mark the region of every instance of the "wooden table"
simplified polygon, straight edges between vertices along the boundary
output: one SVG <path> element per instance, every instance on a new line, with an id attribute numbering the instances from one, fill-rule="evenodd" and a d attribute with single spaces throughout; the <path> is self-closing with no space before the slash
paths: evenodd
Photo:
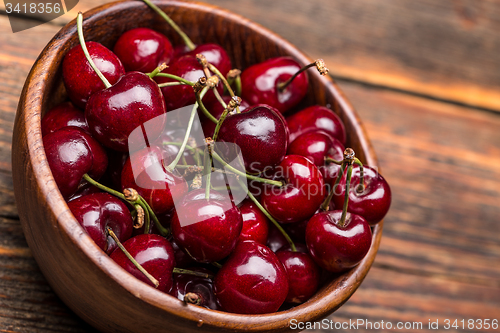
<path id="1" fill-rule="evenodd" d="M 409 0 L 321 0 L 311 1 L 289 0 L 209 0 L 209 2 L 242 14 L 282 35 L 314 58 L 321 57 L 325 59 L 333 75 L 362 118 L 379 158 L 383 173 L 392 186 L 393 194 L 392 208 L 385 221 L 383 240 L 374 265 L 361 287 L 347 303 L 329 318 L 335 321 L 369 321 L 373 326 L 391 323 L 393 328 L 379 331 L 394 331 L 398 323 L 422 323 L 422 329 L 415 327 L 411 331 L 429 331 L 428 323 L 438 321 L 442 332 L 446 320 L 465 320 L 466 327 L 455 331 L 482 331 L 467 328 L 468 319 L 500 319 L 500 112 L 500 20 L 500 1 L 457 0 L 453 1 Z M 36 331 L 83 332 L 92 330 L 71 312 L 52 291 L 41 274 L 24 239 L 17 212 L 24 208 L 15 206 L 11 173 L 11 137 L 18 100 L 25 78 L 42 48 L 64 24 L 75 17 L 78 10 L 84 11 L 106 1 L 100 0 L 82 0 L 71 12 L 49 23 L 13 35 L 2 3 L 0 19 L 0 332 L 32 332 Z M 358 331 L 373 331 L 369 325 L 360 325 Z M 22 22 L 29 23 L 29 18 L 19 17 Z"/>

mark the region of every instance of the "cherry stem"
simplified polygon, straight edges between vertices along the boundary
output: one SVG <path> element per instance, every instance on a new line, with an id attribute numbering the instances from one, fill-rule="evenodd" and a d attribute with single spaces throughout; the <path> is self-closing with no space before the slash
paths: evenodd
<path id="1" fill-rule="evenodd" d="M 153 77 L 163 77 L 172 79 L 187 85 L 193 86 L 197 83 L 185 79 L 181 77 L 172 74 L 166 73 L 158 73 Z M 148 75 L 152 74 L 154 72 L 147 74 Z"/>
<path id="2" fill-rule="evenodd" d="M 217 160 L 224 165 L 224 168 L 226 168 L 237 175 L 245 177 L 248 179 L 253 180 L 272 185 L 282 187 L 283 183 L 280 181 L 272 180 L 255 176 L 248 174 L 245 173 L 235 168 L 222 159 L 215 151 L 212 151 L 212 156 Z"/>
<path id="3" fill-rule="evenodd" d="M 325 157 L 325 162 L 328 163 L 333 163 L 339 165 L 341 165 L 343 163 L 343 159 L 342 161 L 338 161 L 330 157 Z"/>
<path id="4" fill-rule="evenodd" d="M 324 61 L 321 59 L 317 59 L 316 61 L 305 66 L 298 71 L 291 77 L 286 81 L 282 82 L 277 85 L 278 90 L 281 91 L 285 90 L 288 85 L 299 75 L 303 72 L 312 67 L 316 67 L 321 75 L 325 75 L 330 71 L 326 67 Z"/>
<path id="5" fill-rule="evenodd" d="M 234 92 L 226 78 L 218 69 L 218 68 L 213 65 L 209 63 L 208 64 L 208 68 L 213 72 L 220 78 L 224 85 L 230 96 L 234 98 L 236 96 Z M 239 113 L 240 113 L 239 107 L 239 103 L 236 107 L 236 112 Z M 214 140 L 215 142 L 215 137 Z"/>
<path id="6" fill-rule="evenodd" d="M 211 262 L 211 264 L 217 268 L 220 268 L 218 269 L 222 268 L 222 264 L 221 264 L 217 262 Z"/>
<path id="7" fill-rule="evenodd" d="M 195 103 L 192 109 L 185 136 L 183 141 L 179 149 L 179 151 L 174 161 L 167 166 L 167 170 L 172 171 L 176 166 L 183 155 L 186 146 L 190 136 L 195 117 L 197 113 L 198 105 L 198 103 Z M 208 91 L 209 87 L 204 87 L 200 94 L 200 98 L 202 98 L 205 94 Z"/>
<path id="8" fill-rule="evenodd" d="M 151 8 L 155 11 L 174 29 L 179 35 L 183 40 L 185 44 L 191 51 L 195 49 L 195 45 L 191 40 L 174 21 L 164 12 L 158 7 L 150 1 L 148 0 L 143 0 L 144 4 L 145 3 Z"/>
<path id="9" fill-rule="evenodd" d="M 196 94 L 196 99 L 199 106 L 204 115 L 210 120 L 215 123 L 219 122 L 218 121 L 206 108 L 203 103 L 199 94 Z"/>
<path id="10" fill-rule="evenodd" d="M 185 149 L 188 149 L 190 152 L 195 158 L 195 160 L 198 166 L 200 165 L 200 160 L 199 151 L 188 144 L 186 144 Z M 178 146 L 182 146 L 182 143 L 180 142 L 164 142 L 163 145 L 166 146 L 171 145 Z M 184 165 L 183 167 L 189 167 L 188 165 Z M 182 166 L 179 165 L 175 166 L 177 167 L 177 168 Z"/>
<path id="11" fill-rule="evenodd" d="M 82 26 L 83 22 L 83 15 L 80 11 L 77 16 L 77 28 L 79 41 L 85 56 L 90 65 L 94 71 L 102 81 L 106 88 L 110 88 L 112 86 L 110 83 L 102 73 L 97 67 L 93 61 L 87 49 L 83 34 L 83 30 Z"/>
<path id="12" fill-rule="evenodd" d="M 350 184 L 351 180 L 352 172 L 352 164 L 349 164 L 347 169 L 346 184 L 343 208 L 341 218 L 339 222 L 339 226 L 343 227 L 345 225 L 345 221 L 347 212 L 349 197 Z"/>
<path id="13" fill-rule="evenodd" d="M 169 82 L 165 83 L 162 83 L 158 84 L 158 87 L 162 88 L 165 87 L 174 86 L 183 85 L 187 85 L 183 82 Z"/>
<path id="14" fill-rule="evenodd" d="M 191 292 L 189 292 L 185 294 L 184 298 L 184 302 L 187 303 L 198 305 L 200 305 L 203 301 L 203 299 L 201 295 L 197 293 Z"/>
<path id="15" fill-rule="evenodd" d="M 343 176 L 343 174 L 345 167 L 347 163 L 342 161 L 339 174 L 327 197 L 322 204 L 320 208 L 324 211 L 328 211 L 330 203 L 333 196 L 340 181 Z"/>
<path id="16" fill-rule="evenodd" d="M 355 157 L 354 159 L 354 163 L 358 165 L 360 169 L 360 182 L 356 190 L 359 193 L 363 191 L 364 189 L 365 184 L 364 183 L 364 168 L 363 164 L 359 159 Z"/>
<path id="17" fill-rule="evenodd" d="M 158 74 L 168 67 L 166 64 L 167 63 L 163 63 L 158 66 L 158 67 L 153 70 L 153 72 L 147 74 L 151 79 L 158 75 Z"/>
<path id="18" fill-rule="evenodd" d="M 216 141 L 222 124 L 229 113 L 239 106 L 241 102 L 241 98 L 237 97 L 238 96 L 233 96 L 230 101 L 228 107 L 227 105 L 225 109 L 221 115 L 217 123 L 215 130 L 214 129 L 213 141 Z"/>
<path id="19" fill-rule="evenodd" d="M 214 277 L 213 275 L 205 273 L 194 271 L 186 269 L 179 268 L 175 267 L 173 270 L 173 273 L 176 274 L 184 274 L 201 277 L 205 278 L 209 278 L 213 279 Z"/>
<path id="20" fill-rule="evenodd" d="M 236 95 L 241 96 L 242 89 L 241 82 L 241 70 L 237 69 L 233 69 L 229 71 L 227 75 L 227 80 L 230 86 L 233 82 L 235 85 L 236 91 Z M 229 86 L 228 91 L 230 91 L 229 88 L 230 88 Z"/>
<path id="21" fill-rule="evenodd" d="M 159 286 L 159 281 L 156 279 L 143 268 L 136 260 L 125 248 L 121 243 L 116 235 L 109 226 L 108 228 L 107 226 L 107 233 L 111 236 L 118 246 L 123 252 L 128 259 L 132 262 L 134 266 L 150 280 L 156 288 Z"/>
<path id="22" fill-rule="evenodd" d="M 210 196 L 211 178 L 211 174 L 212 174 L 211 170 L 213 161 L 211 153 L 212 149 L 213 140 L 210 138 L 206 138 L 206 142 L 207 146 L 206 152 L 204 160 L 204 174 L 206 175 L 205 200 L 209 200 Z"/>
<path id="23" fill-rule="evenodd" d="M 248 189 L 245 183 L 239 179 L 237 179 L 240 184 L 243 188 L 246 188 L 248 197 L 253 201 L 255 205 L 259 208 L 274 225 L 282 234 L 285 238 L 289 244 L 293 252 L 297 252 L 297 249 L 293 241 L 288 234 L 283 228 L 270 214 L 260 203 L 253 195 Z"/>

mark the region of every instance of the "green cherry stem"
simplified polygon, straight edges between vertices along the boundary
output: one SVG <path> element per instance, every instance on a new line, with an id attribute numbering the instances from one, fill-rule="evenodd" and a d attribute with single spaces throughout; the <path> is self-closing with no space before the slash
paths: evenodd
<path id="1" fill-rule="evenodd" d="M 248 189 L 245 183 L 239 179 L 237 179 L 240 184 L 241 187 L 247 189 L 247 194 L 250 199 L 266 216 L 282 234 L 285 238 L 289 244 L 293 252 L 297 252 L 296 246 L 295 245 L 293 241 L 288 234 L 282 227 L 270 214 L 253 195 Z"/>
<path id="2" fill-rule="evenodd" d="M 193 86 L 197 83 L 196 82 L 192 82 L 183 78 L 172 74 L 166 73 L 158 73 L 152 77 L 163 77 L 172 79 L 177 81 L 179 82 L 168 82 L 171 83 L 184 84 L 188 85 Z M 148 75 L 152 74 L 154 72 L 147 74 Z"/>
<path id="3" fill-rule="evenodd" d="M 218 134 L 222 125 L 222 124 L 229 113 L 239 106 L 241 102 L 241 98 L 237 97 L 238 96 L 233 96 L 230 101 L 228 107 L 227 105 L 220 117 L 215 128 L 213 137 L 213 141 L 216 141 L 218 137 Z"/>
<path id="4" fill-rule="evenodd" d="M 212 122 L 217 123 L 218 121 L 206 108 L 203 103 L 200 94 L 196 94 L 196 101 L 198 104 L 200 108 L 200 109 L 206 117 L 212 121 Z"/>
<path id="5" fill-rule="evenodd" d="M 181 37 L 185 44 L 191 51 L 195 49 L 195 45 L 191 40 L 174 21 L 164 12 L 158 7 L 150 1 L 148 0 L 141 0 L 145 3 L 162 17 L 179 35 Z"/>
<path id="6" fill-rule="evenodd" d="M 339 165 L 340 165 L 344 162 L 342 161 L 338 161 L 330 157 L 325 157 L 325 162 L 328 163 L 333 163 Z"/>
<path id="7" fill-rule="evenodd" d="M 213 65 L 209 63 L 208 64 L 208 68 L 213 72 L 220 78 L 229 94 L 233 99 L 236 96 L 230 85 L 224 75 L 222 75 L 218 68 Z M 236 112 L 239 113 L 240 113 L 239 107 L 239 103 L 236 107 Z"/>
<path id="8" fill-rule="evenodd" d="M 342 228 L 345 224 L 345 221 L 347 212 L 349 197 L 349 193 L 351 180 L 352 170 L 352 164 L 349 164 L 347 169 L 346 184 L 344 202 L 342 213 L 339 223 L 339 224 Z"/>
<path id="9" fill-rule="evenodd" d="M 168 67 L 166 64 L 167 63 L 163 63 L 158 66 L 158 67 L 153 70 L 153 72 L 147 74 L 151 79 L 158 75 L 158 74 Z"/>
<path id="10" fill-rule="evenodd" d="M 286 89 L 287 86 L 300 74 L 308 69 L 315 66 L 321 75 L 326 75 L 329 71 L 324 62 L 322 59 L 317 59 L 316 61 L 307 65 L 303 67 L 292 76 L 287 81 L 279 83 L 277 86 L 278 90 L 281 92 Z"/>
<path id="11" fill-rule="evenodd" d="M 236 94 L 237 96 L 241 96 L 242 91 L 241 82 L 241 70 L 237 69 L 231 69 L 227 74 L 227 79 L 229 86 L 234 83 L 235 84 Z M 227 90 L 229 91 L 230 86 Z"/>
<path id="12" fill-rule="evenodd" d="M 107 232 L 109 236 L 111 236 L 118 246 L 129 260 L 133 263 L 133 265 L 151 281 L 155 287 L 159 287 L 159 281 L 156 279 L 143 268 L 136 260 L 126 249 L 121 243 L 116 235 L 109 226 L 108 228 L 107 226 Z"/>
<path id="13" fill-rule="evenodd" d="M 86 46 L 83 34 L 83 30 L 82 26 L 83 22 L 83 15 L 80 11 L 77 16 L 77 28 L 79 41 L 86 58 L 90 65 L 94 71 L 102 81 L 106 88 L 110 88 L 112 86 L 102 73 L 97 67 L 93 61 L 90 55 Z"/>
<path id="14" fill-rule="evenodd" d="M 173 270 L 173 273 L 176 274 L 187 274 L 189 275 L 201 277 L 213 279 L 214 277 L 215 276 L 210 274 L 184 269 L 175 267 Z"/>
<path id="15" fill-rule="evenodd" d="M 342 162 L 339 174 L 327 197 L 323 202 L 321 206 L 320 205 L 321 210 L 326 211 L 329 209 L 329 206 L 332 198 L 340 181 L 343 176 L 343 173 L 347 163 L 346 162 Z"/>
<path id="16" fill-rule="evenodd" d="M 364 168 L 363 164 L 359 159 L 355 157 L 354 159 L 354 163 L 358 165 L 360 169 L 360 182 L 356 190 L 358 191 L 356 192 L 362 192 L 364 189 L 365 184 L 364 183 Z"/>
<path id="17" fill-rule="evenodd" d="M 207 147 L 205 156 L 204 161 L 204 174 L 206 175 L 205 200 L 209 200 L 210 196 L 211 180 L 211 174 L 212 174 L 211 170 L 213 161 L 212 160 L 212 148 L 213 140 L 207 137 L 206 141 Z"/>

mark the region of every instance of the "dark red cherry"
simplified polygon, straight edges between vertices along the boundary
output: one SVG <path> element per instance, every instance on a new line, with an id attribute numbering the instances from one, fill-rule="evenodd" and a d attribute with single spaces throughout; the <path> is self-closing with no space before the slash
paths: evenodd
<path id="1" fill-rule="evenodd" d="M 116 43 L 113 50 L 122 63 L 126 71 L 138 71 L 146 73 L 151 72 L 156 68 L 163 63 L 169 63 L 173 56 L 173 48 L 171 43 L 166 36 L 158 32 L 148 28 L 141 27 L 130 30 L 122 34 Z"/>
<path id="2" fill-rule="evenodd" d="M 272 167 L 278 165 L 285 157 L 288 144 L 287 140 L 286 127 L 275 108 L 265 105 L 261 105 L 227 117 L 220 128 L 218 141 L 230 143 L 229 145 L 218 144 L 217 146 L 222 150 L 224 150 L 223 155 L 227 157 L 235 155 L 233 143 L 238 146 L 244 162 L 244 166 L 247 171 L 252 173 L 259 172 L 268 167 Z"/>
<path id="3" fill-rule="evenodd" d="M 205 199 L 205 189 L 198 189 L 188 193 L 176 207 L 175 213 L 171 225 L 173 236 L 179 246 L 180 246 L 197 261 L 207 263 L 220 260 L 228 256 L 234 248 L 238 240 L 242 227 L 242 218 L 238 207 L 233 204 L 228 195 L 224 195 L 211 189 L 209 200 Z"/>
<path id="4" fill-rule="evenodd" d="M 282 91 L 278 90 L 278 85 L 285 82 L 302 68 L 296 61 L 289 57 L 278 57 L 250 66 L 241 73 L 242 97 L 251 104 L 257 104 L 261 103 L 269 105 L 284 113 L 296 105 L 303 99 L 307 92 L 308 86 L 308 81 L 306 73 L 301 73 Z"/>
<path id="5" fill-rule="evenodd" d="M 360 185 L 360 169 L 356 164 L 353 169 L 349 193 L 348 212 L 362 216 L 371 226 L 381 221 L 388 211 L 391 203 L 391 193 L 390 186 L 381 174 L 374 168 L 367 166 L 364 167 L 364 186 Z M 332 200 L 336 207 L 343 207 L 344 203 L 346 177 L 344 176 L 340 181 L 338 188 L 333 197 Z"/>
<path id="6" fill-rule="evenodd" d="M 180 201 L 184 194 L 188 193 L 188 187 L 184 178 L 179 175 L 176 171 L 170 171 L 166 169 L 162 152 L 160 148 L 156 146 L 151 146 L 138 151 L 132 154 L 126 162 L 121 173 L 121 181 L 122 189 L 129 188 L 134 188 L 147 202 L 155 213 L 160 214 L 167 212 L 173 209 L 175 204 Z"/>
<path id="7" fill-rule="evenodd" d="M 173 280 L 172 274 L 175 266 L 174 252 L 172 246 L 164 237 L 154 234 L 142 234 L 129 239 L 122 244 L 125 248 L 143 268 L 159 282 L 157 289 L 166 293 L 171 291 Z M 110 256 L 115 262 L 141 281 L 153 286 L 153 284 L 125 255 L 122 250 L 117 248 Z"/>
<path id="8" fill-rule="evenodd" d="M 286 184 L 282 187 L 266 184 L 263 187 L 263 192 L 261 196 L 262 202 L 264 206 L 273 217 L 280 222 L 287 223 L 298 222 L 309 218 L 314 214 L 321 204 L 324 198 L 324 188 L 323 178 L 317 167 L 305 157 L 297 155 L 288 155 L 274 171 L 274 179 L 280 179 Z"/>
<path id="9" fill-rule="evenodd" d="M 281 231 L 271 223 L 269 223 L 269 227 L 268 238 L 266 244 L 266 246 L 274 252 L 276 252 L 285 246 L 289 244 L 287 240 Z"/>
<path id="10" fill-rule="evenodd" d="M 308 219 L 299 222 L 284 224 L 283 227 L 287 233 L 294 241 L 302 243 L 305 243 L 305 231 L 307 226 L 308 220 Z"/>
<path id="11" fill-rule="evenodd" d="M 330 155 L 333 159 L 333 155 L 338 156 L 338 151 L 342 155 L 345 149 L 341 142 L 325 132 L 319 130 L 307 132 L 299 136 L 289 145 L 287 153 L 289 155 L 300 155 L 305 157 L 312 161 L 320 170 L 325 163 L 325 158 Z M 343 156 L 339 159 L 342 160 Z"/>
<path id="12" fill-rule="evenodd" d="M 100 248 L 110 255 L 117 247 L 115 241 L 108 235 L 107 228 L 111 228 L 121 242 L 124 242 L 132 236 L 133 222 L 131 215 L 126 205 L 117 198 L 107 193 L 95 193 L 80 197 L 68 202 L 68 206 L 75 217 L 89 235 Z"/>
<path id="13" fill-rule="evenodd" d="M 198 111 L 203 131 L 205 137 L 213 137 L 214 132 L 216 127 L 216 123 L 207 118 L 201 111 Z M 219 101 L 215 99 L 204 104 L 208 111 L 217 119 L 219 119 L 225 109 Z M 241 112 L 249 108 L 250 106 L 246 101 L 242 100 L 239 108 Z M 232 98 L 226 95 L 221 97 L 227 105 Z"/>
<path id="14" fill-rule="evenodd" d="M 186 54 L 194 57 L 198 54 L 203 54 L 208 62 L 216 67 L 220 71 L 222 75 L 226 76 L 228 72 L 232 69 L 232 65 L 229 57 L 224 49 L 220 45 L 211 43 L 199 45 L 193 50 L 186 53 Z"/>
<path id="15" fill-rule="evenodd" d="M 287 118 L 287 121 L 290 132 L 290 142 L 293 142 L 299 135 L 312 130 L 322 130 L 333 137 L 339 140 L 342 144 L 346 145 L 346 133 L 344 125 L 340 118 L 331 110 L 323 106 L 316 105 L 304 109 L 293 115 Z"/>
<path id="16" fill-rule="evenodd" d="M 295 245 L 298 251 L 295 252 L 288 246 L 279 250 L 276 255 L 283 265 L 287 273 L 289 285 L 289 290 L 285 301 L 289 303 L 294 303 L 299 304 L 305 302 L 315 294 L 319 286 L 321 274 L 320 269 L 309 254 L 306 246 L 297 242 Z"/>
<path id="17" fill-rule="evenodd" d="M 42 118 L 41 123 L 42 137 L 48 134 L 56 131 L 64 127 L 70 126 L 79 127 L 86 132 L 90 133 L 83 111 L 80 110 L 73 106 L 73 104 L 69 102 L 64 102 L 49 110 Z"/>
<path id="18" fill-rule="evenodd" d="M 213 280 L 207 277 L 194 276 L 190 274 L 174 274 L 173 280 L 173 287 L 170 294 L 180 300 L 185 301 L 185 297 L 187 293 L 195 294 L 196 300 L 197 300 L 195 304 L 209 309 L 220 310 L 220 307 L 214 294 L 213 287 Z M 189 270 L 212 275 L 212 272 L 204 268 L 194 267 L 190 267 Z"/>
<path id="19" fill-rule="evenodd" d="M 160 90 L 156 83 L 148 76 L 139 72 L 129 72 L 123 76 L 111 87 L 97 92 L 90 97 L 85 110 L 85 115 L 87 122 L 94 137 L 105 146 L 116 150 L 125 152 L 138 149 L 145 146 L 159 136 L 163 130 L 166 119 L 166 111 L 164 101 Z"/>
<path id="20" fill-rule="evenodd" d="M 128 153 L 116 151 L 112 149 L 105 149 L 108 157 L 108 167 L 106 171 L 101 180 L 101 184 L 102 184 L 115 190 L 120 191 L 122 190 L 121 185 L 121 173 L 126 161 L 129 157 Z"/>
<path id="21" fill-rule="evenodd" d="M 196 101 L 196 97 L 193 88 L 188 85 L 177 85 L 173 86 L 162 87 L 161 89 L 166 105 L 168 111 L 175 110 L 185 106 L 194 104 Z M 202 67 L 198 62 L 196 58 L 190 55 L 186 55 L 178 59 L 174 62 L 166 69 L 162 72 L 175 75 L 192 82 L 197 82 L 200 77 L 205 77 Z M 154 80 L 158 83 L 177 82 L 173 79 L 157 76 Z M 208 91 L 203 99 L 203 103 L 216 99 L 212 91 Z M 220 82 L 217 86 L 218 91 L 222 96 L 223 90 L 223 86 Z"/>
<path id="22" fill-rule="evenodd" d="M 222 309 L 228 312 L 246 314 L 258 314 L 276 312 L 283 303 L 288 293 L 288 279 L 285 269 L 277 257 L 270 249 L 263 245 L 253 241 L 244 241 L 239 243 L 231 255 L 218 272 L 214 281 L 214 290 Z"/>
<path id="23" fill-rule="evenodd" d="M 88 62 L 80 45 L 76 45 L 65 56 L 62 63 L 62 74 L 65 87 L 69 97 L 75 106 L 84 109 L 87 102 L 91 95 L 98 91 L 105 89 L 105 85 L 94 71 Z M 90 41 L 85 43 L 92 59 L 97 67 L 111 84 L 116 83 L 121 76 L 125 74 L 124 68 L 121 62 L 116 55 L 100 43 Z"/>
<path id="24" fill-rule="evenodd" d="M 332 272 L 342 272 L 357 265 L 366 255 L 370 248 L 372 240 L 372 235 L 370 227 L 364 218 L 355 214 L 347 213 L 344 225 L 339 224 L 342 215 L 342 211 L 337 210 L 335 211 L 328 211 L 315 214 L 309 221 L 306 231 L 306 243 L 310 253 L 315 262 L 321 267 Z"/>
<path id="25" fill-rule="evenodd" d="M 269 221 L 265 215 L 250 199 L 246 199 L 239 206 L 241 213 L 243 221 L 243 226 L 239 238 L 240 241 L 249 240 L 253 240 L 261 244 L 265 245 L 268 239 Z"/>
<path id="26" fill-rule="evenodd" d="M 176 267 L 182 268 L 186 268 L 195 264 L 196 264 L 196 261 L 183 250 L 177 243 L 173 237 L 169 240 L 174 250 L 175 255 Z"/>
<path id="27" fill-rule="evenodd" d="M 80 128 L 76 127 L 66 127 L 43 137 L 43 142 L 48 163 L 56 183 L 63 197 L 67 199 L 75 193 L 81 185 L 83 175 L 87 174 L 92 178 L 97 180 L 103 175 L 106 170 L 108 162 L 105 151 L 96 140 Z"/>

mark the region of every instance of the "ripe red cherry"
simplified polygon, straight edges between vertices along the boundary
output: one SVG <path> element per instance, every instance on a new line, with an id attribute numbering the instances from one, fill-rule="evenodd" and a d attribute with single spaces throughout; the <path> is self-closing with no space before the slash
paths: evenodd
<path id="1" fill-rule="evenodd" d="M 111 228 L 121 242 L 125 241 L 131 237 L 133 228 L 133 221 L 130 213 L 126 205 L 117 198 L 107 193 L 95 193 L 80 197 L 68 202 L 68 206 L 75 217 L 89 235 L 100 248 L 110 255 L 117 247 L 117 243 L 107 234 L 107 227 Z"/>
<path id="2" fill-rule="evenodd" d="M 250 200 L 246 199 L 241 203 L 239 207 L 242 215 L 243 225 L 239 238 L 240 241 L 248 240 L 252 240 L 264 245 L 265 245 L 267 241 L 269 228 L 268 223 L 268 219 L 256 205 Z"/>
<path id="3" fill-rule="evenodd" d="M 56 131 L 64 127 L 70 126 L 79 127 L 86 132 L 90 133 L 83 111 L 80 110 L 75 107 L 69 102 L 64 102 L 49 110 L 44 116 L 41 121 L 41 125 L 42 135 L 43 136 Z"/>
<path id="4" fill-rule="evenodd" d="M 75 106 L 84 109 L 87 102 L 91 95 L 98 91 L 105 89 L 105 85 L 94 71 L 88 62 L 80 45 L 76 45 L 65 56 L 62 63 L 62 74 L 65 87 L 69 97 Z M 116 83 L 121 76 L 125 74 L 124 68 L 121 62 L 116 55 L 100 43 L 90 41 L 85 43 L 92 59 L 95 63 L 97 67 L 111 84 Z"/>
<path id="5" fill-rule="evenodd" d="M 261 103 L 269 105 L 284 113 L 296 105 L 303 99 L 307 92 L 308 86 L 308 79 L 305 73 L 300 74 L 282 91 L 278 90 L 278 85 L 285 82 L 302 68 L 296 61 L 289 57 L 279 57 L 267 60 L 249 67 L 241 73 L 242 97 L 251 104 L 257 104 Z"/>
<path id="6" fill-rule="evenodd" d="M 288 280 L 286 272 L 283 266 L 277 257 L 270 249 L 263 245 L 253 241 L 244 241 L 239 243 L 231 255 L 218 272 L 214 281 L 214 287 L 215 293 L 223 310 L 234 313 L 249 314 L 256 314 L 269 313 L 277 311 L 284 301 L 288 293 Z"/>
<path id="7" fill-rule="evenodd" d="M 159 282 L 157 289 L 166 293 L 171 291 L 173 280 L 172 274 L 175 266 L 174 252 L 172 246 L 164 237 L 154 234 L 142 234 L 129 239 L 123 243 L 124 247 L 141 266 Z M 117 248 L 110 256 L 115 262 L 141 281 L 153 286 L 153 284 L 126 256 L 121 249 Z"/>
<path id="8" fill-rule="evenodd" d="M 48 163 L 56 183 L 63 197 L 67 199 L 73 195 L 78 189 L 82 181 L 84 174 L 88 174 L 92 178 L 97 180 L 103 175 L 106 170 L 108 162 L 105 151 L 95 139 L 78 127 L 66 127 L 43 137 L 43 141 Z"/>
<path id="9" fill-rule="evenodd" d="M 242 219 L 240 211 L 232 202 L 228 197 L 211 189 L 209 200 L 205 199 L 205 189 L 198 189 L 188 193 L 176 207 L 175 213 L 172 220 L 171 226 L 173 236 L 179 246 L 180 246 L 197 261 L 206 263 L 220 260 L 228 256 L 234 248 L 238 240 L 242 227 Z"/>
<path id="10" fill-rule="evenodd" d="M 372 235 L 370 227 L 364 218 L 355 214 L 347 213 L 344 225 L 339 224 L 342 215 L 342 211 L 328 211 L 315 214 L 309 221 L 306 230 L 306 243 L 310 253 L 315 262 L 321 267 L 332 272 L 342 272 L 357 265 L 366 255 L 370 248 L 372 240 Z"/>
<path id="11" fill-rule="evenodd" d="M 346 145 L 346 133 L 344 125 L 340 118 L 331 110 L 323 106 L 316 105 L 304 109 L 293 115 L 287 118 L 287 121 L 290 132 L 290 142 L 293 142 L 299 135 L 312 130 L 322 130 L 333 137 L 339 140 L 342 144 Z"/>
<path id="12" fill-rule="evenodd" d="M 295 252 L 288 246 L 279 250 L 276 255 L 283 265 L 287 273 L 289 285 L 289 290 L 285 302 L 299 304 L 306 301 L 315 294 L 319 286 L 320 280 L 320 269 L 309 254 L 306 246 L 302 244 L 296 243 L 295 245 L 298 251 Z"/>
<path id="13" fill-rule="evenodd" d="M 324 188 L 323 178 L 317 167 L 305 157 L 297 155 L 288 155 L 284 159 L 275 169 L 273 178 L 284 181 L 285 185 L 281 187 L 265 184 L 263 190 L 261 197 L 263 205 L 274 218 L 280 222 L 285 223 L 298 222 L 311 217 L 316 211 L 322 203 L 324 196 Z"/>
<path id="14" fill-rule="evenodd" d="M 229 57 L 226 52 L 220 45 L 211 43 L 199 45 L 193 50 L 186 53 L 186 55 L 189 55 L 195 58 L 197 54 L 203 54 L 208 62 L 214 66 L 220 71 L 222 75 L 226 76 L 227 74 L 232 68 L 231 62 Z"/>
<path id="15" fill-rule="evenodd" d="M 207 277 L 194 276 L 190 274 L 174 274 L 173 280 L 173 286 L 170 294 L 180 300 L 185 301 L 185 296 L 189 293 L 195 295 L 197 305 L 210 309 L 216 310 L 220 310 L 220 306 L 218 304 L 213 289 L 213 280 Z M 212 275 L 212 272 L 204 268 L 196 268 L 190 267 L 189 270 Z"/>
<path id="16" fill-rule="evenodd" d="M 360 186 L 360 166 L 354 165 L 349 193 L 349 198 L 347 211 L 362 216 L 370 225 L 374 225 L 382 220 L 389 210 L 391 202 L 391 191 L 389 185 L 382 175 L 374 168 L 366 166 L 364 168 L 364 186 Z M 338 189 L 333 196 L 332 201 L 336 207 L 343 207 L 344 203 L 346 177 L 344 176 L 340 181 Z"/>
<path id="17" fill-rule="evenodd" d="M 235 143 L 239 148 L 244 162 L 244 166 L 247 171 L 253 173 L 262 171 L 266 168 L 278 165 L 285 157 L 288 144 L 287 139 L 286 126 L 276 110 L 270 106 L 264 105 L 260 105 L 239 113 L 228 116 L 225 120 L 220 128 L 218 140 L 222 142 Z M 225 150 L 222 155 L 229 156 L 235 154 L 233 145 L 229 145 L 217 144 L 219 148 Z"/>
<path id="18" fill-rule="evenodd" d="M 130 155 L 123 168 L 121 175 L 121 181 L 122 189 L 129 188 L 134 188 L 148 203 L 156 214 L 162 214 L 173 209 L 175 203 L 180 201 L 183 195 L 188 192 L 188 187 L 185 179 L 175 172 L 167 170 L 163 162 L 164 161 L 162 152 L 160 148 L 156 146 L 152 146 L 138 151 Z"/>
<path id="19" fill-rule="evenodd" d="M 203 131 L 205 137 L 213 137 L 214 132 L 216 127 L 216 123 L 207 118 L 200 110 L 199 112 L 200 119 Z M 212 100 L 204 104 L 208 111 L 218 120 L 222 114 L 225 110 L 221 103 L 217 100 Z M 241 112 L 249 108 L 250 106 L 246 101 L 242 100 L 239 108 Z M 226 95 L 221 97 L 227 105 L 232 98 Z"/>
<path id="20" fill-rule="evenodd" d="M 122 34 L 116 43 L 113 50 L 122 63 L 126 71 L 138 71 L 146 73 L 151 72 L 161 64 L 164 63 L 168 64 L 173 56 L 173 48 L 168 38 L 164 35 L 158 32 L 148 28 L 141 27 L 130 30 Z"/>
<path id="21" fill-rule="evenodd" d="M 85 110 L 85 115 L 87 122 L 94 137 L 105 146 L 120 151 L 126 152 L 130 149 L 134 150 L 146 146 L 145 140 L 151 142 L 159 136 L 163 129 L 166 119 L 166 111 L 164 101 L 160 90 L 156 83 L 148 76 L 139 72 L 129 72 L 123 76 L 111 87 L 97 92 L 90 97 Z M 144 137 L 143 131 L 147 132 L 147 140 Z"/>
<path id="22" fill-rule="evenodd" d="M 341 142 L 325 132 L 318 130 L 307 132 L 299 136 L 289 145 L 287 153 L 289 155 L 300 155 L 306 157 L 312 161 L 320 170 L 325 163 L 325 157 L 336 155 L 336 157 L 340 151 L 340 157 L 345 149 Z"/>

